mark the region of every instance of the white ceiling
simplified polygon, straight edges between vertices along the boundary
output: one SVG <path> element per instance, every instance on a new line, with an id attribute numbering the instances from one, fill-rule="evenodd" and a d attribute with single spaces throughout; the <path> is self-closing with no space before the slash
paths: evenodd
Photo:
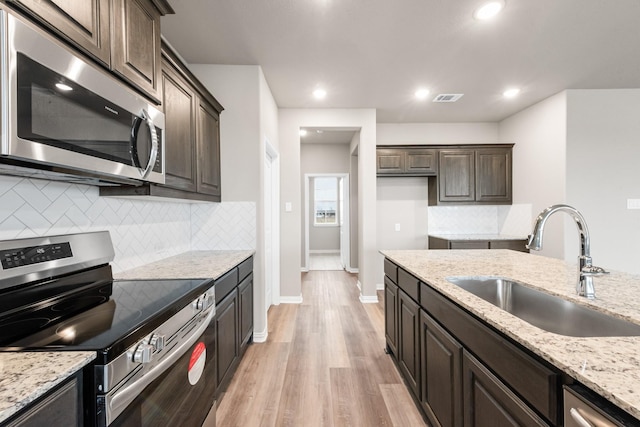
<path id="1" fill-rule="evenodd" d="M 162 17 L 163 35 L 189 63 L 260 65 L 278 106 L 284 108 L 376 108 L 378 123 L 429 122 L 495 122 L 565 89 L 640 88 L 640 0 L 506 0 L 506 8 L 493 22 L 474 21 L 472 13 L 485 0 L 170 0 L 176 14 Z M 465 93 L 457 103 L 437 104 L 429 101 L 438 93 Z M 505 100 L 501 94 L 506 88 L 514 86 L 523 90 L 517 99 Z M 415 100 L 413 94 L 421 86 L 431 90 L 428 102 Z M 323 101 L 314 100 L 310 93 L 320 85 L 329 93 Z"/>

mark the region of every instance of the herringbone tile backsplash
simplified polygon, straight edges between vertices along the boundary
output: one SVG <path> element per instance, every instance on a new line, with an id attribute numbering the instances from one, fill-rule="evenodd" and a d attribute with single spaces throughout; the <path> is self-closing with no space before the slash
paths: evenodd
<path id="1" fill-rule="evenodd" d="M 256 208 L 254 202 L 191 203 L 175 203 L 99 197 L 98 187 L 24 178 L 0 176 L 0 240 L 104 230 L 109 230 L 114 244 L 116 256 L 112 265 L 115 271 L 121 271 L 173 255 L 190 250 L 235 249 L 256 249 Z"/>

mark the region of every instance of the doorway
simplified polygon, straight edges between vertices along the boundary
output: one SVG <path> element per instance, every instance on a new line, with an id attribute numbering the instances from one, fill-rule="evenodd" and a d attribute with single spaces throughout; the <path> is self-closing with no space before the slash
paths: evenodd
<path id="1" fill-rule="evenodd" d="M 350 218 L 349 173 L 339 174 L 305 174 L 304 216 L 303 220 L 304 228 L 304 262 L 303 271 L 318 270 L 350 270 Z"/>

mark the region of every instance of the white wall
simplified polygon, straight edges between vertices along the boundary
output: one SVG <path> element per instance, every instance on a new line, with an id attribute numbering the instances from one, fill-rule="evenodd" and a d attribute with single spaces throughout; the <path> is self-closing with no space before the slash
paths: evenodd
<path id="1" fill-rule="evenodd" d="M 640 210 L 630 210 L 626 208 L 627 199 L 640 199 L 640 89 L 625 89 L 621 90 L 567 90 L 567 159 L 566 202 L 575 207 L 585 216 L 591 236 L 591 251 L 595 265 L 607 268 L 639 274 L 640 270 L 638 243 L 640 239 Z M 578 253 L 578 234 L 574 225 L 568 225 L 565 230 L 566 259 L 574 261 Z"/>
<path id="2" fill-rule="evenodd" d="M 566 141 L 567 127 L 566 92 L 562 92 L 509 117 L 498 124 L 498 135 L 500 140 L 515 143 L 513 154 L 513 201 L 517 204 L 531 204 L 534 217 L 549 205 L 566 202 Z M 564 257 L 564 245 L 563 238 L 565 219 L 560 216 L 556 218 L 550 218 L 545 228 L 543 249 L 539 254 L 560 258 Z"/>
<path id="3" fill-rule="evenodd" d="M 379 249 L 427 249 L 428 219 L 427 192 L 427 177 L 398 177 L 396 178 L 377 178 L 377 244 Z M 384 273 L 382 257 L 377 264 L 378 289 L 382 289 Z M 396 224 L 400 225 L 400 230 L 396 232 Z"/>
<path id="4" fill-rule="evenodd" d="M 259 341 L 267 335 L 264 280 L 264 250 L 263 200 L 264 192 L 263 185 L 265 138 L 277 149 L 278 143 L 277 107 L 259 66 L 225 65 L 193 64 L 189 68 L 225 108 L 221 116 L 221 176 L 223 201 L 245 201 L 255 203 L 258 221 L 256 225 L 257 234 L 256 251 L 254 259 L 254 335 Z"/>
<path id="5" fill-rule="evenodd" d="M 291 203 L 292 208 L 291 212 L 283 212 L 281 219 L 281 269 L 282 295 L 292 302 L 301 302 L 301 284 L 300 265 L 290 262 L 290 260 L 301 260 L 301 216 L 302 208 L 300 174 L 300 145 L 299 128 L 304 127 L 341 127 L 355 130 L 360 129 L 360 136 L 358 156 L 358 195 L 359 281 L 361 288 L 361 301 L 377 301 L 376 291 L 375 264 L 377 251 L 375 234 L 376 214 L 375 176 L 376 118 L 374 109 L 280 109 L 279 114 L 279 127 L 281 158 L 281 203 Z"/>
<path id="6" fill-rule="evenodd" d="M 410 145 L 414 144 L 418 145 L 433 144 L 468 144 L 497 143 L 499 139 L 497 123 L 417 123 L 389 124 L 379 123 L 377 126 L 377 145 Z"/>

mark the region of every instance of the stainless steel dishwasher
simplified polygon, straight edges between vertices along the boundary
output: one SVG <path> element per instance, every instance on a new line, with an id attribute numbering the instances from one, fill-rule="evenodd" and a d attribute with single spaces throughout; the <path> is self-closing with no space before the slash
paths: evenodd
<path id="1" fill-rule="evenodd" d="M 580 385 L 575 384 L 570 386 L 564 386 L 564 427 L 619 427 L 636 426 L 640 425 L 640 421 L 634 418 L 590 390 Z"/>

